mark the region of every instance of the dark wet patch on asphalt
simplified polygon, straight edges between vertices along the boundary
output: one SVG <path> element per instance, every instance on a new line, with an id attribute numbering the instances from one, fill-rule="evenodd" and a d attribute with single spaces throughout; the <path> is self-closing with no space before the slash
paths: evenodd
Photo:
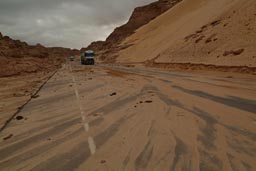
<path id="1" fill-rule="evenodd" d="M 63 94 L 53 95 L 46 98 L 42 98 L 31 101 L 24 109 L 25 111 L 25 109 L 29 109 L 30 110 L 34 108 L 38 108 L 38 106 L 44 106 L 42 105 L 52 104 L 58 102 L 60 102 L 60 100 L 64 100 L 73 96 L 75 97 L 75 95 L 73 91 L 68 91 L 70 92 L 61 93 Z"/>
<path id="2" fill-rule="evenodd" d="M 213 148 L 215 147 L 214 143 L 215 137 L 216 139 L 215 132 L 216 132 L 215 128 L 215 124 L 219 124 L 223 126 L 231 131 L 235 132 L 241 135 L 254 141 L 256 140 L 256 134 L 236 127 L 227 125 L 222 123 L 219 123 L 218 120 L 213 117 L 208 113 L 197 108 L 189 109 L 183 105 L 178 101 L 170 99 L 169 98 L 169 97 L 163 94 L 158 91 L 156 93 L 167 105 L 174 106 L 178 107 L 191 113 L 194 114 L 205 121 L 206 125 L 199 129 L 202 131 L 202 135 L 198 136 L 198 140 L 199 140 L 203 143 L 205 147 L 209 148 Z"/>
<path id="3" fill-rule="evenodd" d="M 158 79 L 161 81 L 167 83 L 174 83 L 172 81 L 163 79 Z"/>
<path id="4" fill-rule="evenodd" d="M 192 79 L 185 79 L 185 81 L 189 81 L 198 83 L 210 85 L 214 86 L 218 86 L 219 87 L 223 85 L 220 85 L 216 84 L 203 81 L 196 80 Z"/>
<path id="5" fill-rule="evenodd" d="M 135 166 L 137 171 L 143 169 L 145 169 L 147 167 L 150 160 L 152 156 L 154 147 L 151 143 L 151 141 L 149 141 L 146 145 L 142 152 L 139 155 L 136 159 L 135 162 Z"/>
<path id="6" fill-rule="evenodd" d="M 123 162 L 123 169 L 124 171 L 126 167 L 130 161 L 131 150 L 125 158 Z"/>
<path id="7" fill-rule="evenodd" d="M 113 136 L 119 131 L 119 129 L 121 126 L 123 124 L 131 117 L 133 116 L 127 117 L 129 116 L 124 116 L 114 123 L 112 125 L 102 132 L 94 137 L 94 140 L 97 148 L 99 148 L 105 143 Z"/>
<path id="8" fill-rule="evenodd" d="M 43 130 L 44 129 L 53 127 L 54 125 L 58 125 L 62 123 L 64 123 L 70 120 L 74 119 L 74 116 L 69 116 L 67 117 L 62 117 L 61 119 L 52 121 L 52 122 L 50 121 L 45 124 L 37 124 L 40 126 L 36 127 L 35 127 L 31 129 L 30 129 L 23 133 L 15 136 L 12 140 L 11 142 L 15 142 L 16 140 L 16 142 L 22 140 L 22 139 L 27 137 L 28 135 L 32 135 Z M 1 146 L 1 142 L 0 144 Z"/>
<path id="9" fill-rule="evenodd" d="M 242 163 L 244 167 L 246 170 L 247 171 L 252 171 L 252 166 L 249 164 L 243 161 L 242 162 Z"/>
<path id="10" fill-rule="evenodd" d="M 201 130 L 203 134 L 203 136 L 199 136 L 199 140 L 201 140 L 206 146 L 210 147 L 214 147 L 213 142 L 214 144 L 215 130 L 215 124 L 219 124 L 230 130 L 246 137 L 254 141 L 256 141 L 256 134 L 236 127 L 227 125 L 222 123 L 220 123 L 213 117 L 208 113 L 197 108 L 189 109 L 179 102 L 180 101 L 170 99 L 167 95 L 161 93 L 156 87 L 152 87 L 152 88 L 162 101 L 166 103 L 169 106 L 175 106 L 194 114 L 199 117 L 205 121 L 206 125 L 203 129 L 202 127 Z M 208 139 L 209 138 L 213 141 L 209 142 L 208 142 L 207 138 Z"/>
<path id="11" fill-rule="evenodd" d="M 100 125 L 104 120 L 104 118 L 102 117 L 100 117 L 96 119 L 89 122 L 90 127 L 92 127 Z"/>
<path id="12" fill-rule="evenodd" d="M 73 115 L 74 117 L 74 108 L 70 107 L 66 107 L 68 108 L 65 108 L 65 112 L 61 111 L 57 111 L 56 109 L 53 109 L 49 111 L 47 111 L 49 110 L 45 111 L 44 110 L 40 111 L 41 116 L 42 115 L 46 115 L 50 113 L 54 113 L 54 115 L 47 115 L 50 117 L 41 118 L 43 119 L 38 120 L 38 122 L 47 122 L 53 120 L 57 118 L 64 118 L 62 117 Z"/>
<path id="13" fill-rule="evenodd" d="M 184 81 L 190 81 L 199 83 L 204 84 L 210 85 L 212 86 L 221 87 L 228 88 L 231 89 L 229 88 L 235 89 L 239 88 L 238 87 L 229 85 L 225 85 L 212 83 L 204 81 L 200 81 L 192 79 L 184 79 Z M 248 88 L 243 87 L 239 87 L 240 88 L 238 89 L 243 89 L 255 91 L 255 90 Z M 210 79 L 209 77 L 208 79 Z M 213 80 L 212 78 L 211 80 Z"/>
<path id="14" fill-rule="evenodd" d="M 185 144 L 182 140 L 177 137 L 175 137 L 176 142 L 175 151 L 175 156 L 173 162 L 172 161 L 171 171 L 175 171 L 176 169 L 177 163 L 178 165 L 179 160 L 182 160 L 182 156 L 185 156 L 188 152 L 187 146 Z M 185 166 L 183 162 L 183 168 L 187 167 Z"/>
<path id="15" fill-rule="evenodd" d="M 123 107 L 123 105 L 127 105 L 126 104 L 133 101 L 137 99 L 138 95 L 133 95 L 135 96 L 130 96 L 126 98 L 119 100 L 121 99 L 118 99 L 102 107 L 101 107 L 94 111 L 89 114 L 89 116 L 90 116 L 96 113 L 104 113 L 104 115 L 109 114 L 109 113 L 119 109 Z"/>
<path id="16" fill-rule="evenodd" d="M 166 105 L 171 106 L 176 106 L 181 108 L 185 108 L 184 107 L 179 101 L 170 99 L 168 96 L 160 92 L 160 90 L 155 87 L 151 87 L 153 91 L 154 89 L 155 93 Z"/>
<path id="17" fill-rule="evenodd" d="M 40 106 L 48 104 L 52 104 L 58 102 L 60 102 L 60 100 L 64 100 L 72 98 L 70 97 L 75 97 L 74 91 L 70 91 L 68 92 L 64 92 L 61 94 L 53 95 L 49 97 L 35 100 L 30 102 L 30 103 L 25 107 L 30 109 L 33 108 L 38 108 L 36 107 Z M 100 85 L 96 85 L 88 88 L 79 89 L 79 93 L 81 94 L 87 92 L 91 92 L 104 86 L 103 84 L 98 84 Z"/>
<path id="18" fill-rule="evenodd" d="M 215 128 L 215 124 L 216 124 L 219 122 L 208 113 L 197 108 L 194 108 L 192 112 L 201 118 L 206 122 L 206 125 L 200 129 L 202 133 L 203 134 L 198 136 L 198 140 L 201 141 L 206 148 L 211 149 L 215 148 L 214 142 L 216 138 L 215 132 L 216 132 Z"/>
<path id="19" fill-rule="evenodd" d="M 2 160 L 23 149 L 32 144 L 38 143 L 39 142 L 45 140 L 45 137 L 47 137 L 61 133 L 69 128 L 74 125 L 79 123 L 81 120 L 80 118 L 76 118 L 74 119 L 58 125 L 44 132 L 33 136 L 19 142 L 13 144 L 3 149 L 0 149 L 0 160 Z"/>
<path id="20" fill-rule="evenodd" d="M 213 154 L 208 153 L 208 152 L 201 150 L 199 150 L 200 156 L 200 163 L 199 167 L 201 171 L 222 171 L 223 169 L 223 164 L 221 160 L 219 158 Z"/>
<path id="21" fill-rule="evenodd" d="M 16 165 L 26 161 L 34 158 L 48 152 L 49 151 L 71 139 L 81 136 L 82 133 L 84 133 L 84 129 L 83 128 L 79 128 L 79 129 L 66 135 L 63 137 L 44 145 L 36 147 L 18 155 L 7 160 L 3 162 L 0 162 L 0 168 L 4 169 L 9 167 L 11 165 Z"/>
<path id="22" fill-rule="evenodd" d="M 187 78 L 190 78 L 191 76 L 184 75 L 171 73 L 172 72 L 156 71 L 156 70 L 154 71 L 141 69 L 131 68 L 118 67 L 114 67 L 115 69 L 124 71 L 132 73 L 136 73 L 136 74 L 140 73 L 143 74 L 147 73 L 148 74 L 159 75 L 163 75 L 169 77 Z"/>
<path id="23" fill-rule="evenodd" d="M 239 103 L 243 104 L 247 104 L 248 111 L 254 112 L 252 111 L 255 111 L 256 113 L 256 100 L 247 99 L 234 96 L 227 96 L 234 101 L 236 101 L 238 105 Z M 254 105 L 254 109 L 253 107 Z"/>
<path id="24" fill-rule="evenodd" d="M 202 91 L 185 89 L 185 88 L 178 86 L 171 86 L 174 88 L 186 93 L 194 95 L 200 97 L 208 99 L 222 104 L 242 110 L 250 112 L 255 114 L 256 112 L 256 100 L 253 100 L 236 97 L 232 96 L 228 96 L 227 98 L 213 95 Z"/>
<path id="25" fill-rule="evenodd" d="M 252 141 L 256 141 L 256 133 L 254 133 L 247 131 L 247 130 L 236 127 L 223 124 L 222 125 L 231 131 L 232 131 L 243 136 L 248 138 L 252 140 Z"/>
<path id="26" fill-rule="evenodd" d="M 243 141 L 241 143 L 241 141 L 234 138 L 233 137 L 232 141 L 228 141 L 229 146 L 233 148 L 233 150 L 239 153 L 243 153 L 246 154 L 255 158 L 256 156 L 256 148 L 254 144 L 256 143 L 254 142 L 250 143 Z"/>
<path id="27" fill-rule="evenodd" d="M 146 86 L 142 88 L 140 93 L 136 94 L 137 95 L 130 96 L 120 100 L 120 98 L 104 106 L 97 109 L 89 114 L 89 116 L 93 116 L 98 113 L 102 113 L 104 115 L 110 114 L 110 113 L 115 111 L 121 108 L 125 105 L 136 100 L 139 97 L 143 95 L 148 93 L 148 90 L 151 88 L 148 86 Z M 104 121 L 104 117 L 102 116 L 96 119 L 97 120 L 93 120 L 89 123 L 90 125 L 91 126 L 96 126 L 100 124 Z M 152 101 L 147 101 L 147 103 L 152 103 Z"/>
<path id="28" fill-rule="evenodd" d="M 175 106 L 194 114 L 200 118 L 205 121 L 206 125 L 205 126 L 200 128 L 200 129 L 202 133 L 203 134 L 198 136 L 198 140 L 200 140 L 206 148 L 210 149 L 211 148 L 215 148 L 214 142 L 216 138 L 215 131 L 216 133 L 215 126 L 217 124 L 219 124 L 223 126 L 231 131 L 238 133 L 238 134 L 243 136 L 254 141 L 256 141 L 256 134 L 236 127 L 227 125 L 222 123 L 219 123 L 218 120 L 213 117 L 208 113 L 197 108 L 189 109 L 183 105 L 178 101 L 170 99 L 169 98 L 169 97 L 163 94 L 158 91 L 156 91 L 156 93 L 167 105 L 171 106 Z"/>
<path id="29" fill-rule="evenodd" d="M 152 80 L 148 78 L 145 78 L 143 79 L 150 83 L 152 83 Z"/>
<path id="30" fill-rule="evenodd" d="M 227 156 L 231 167 L 233 171 L 240 171 L 239 168 L 236 167 L 237 162 L 236 164 L 234 160 L 235 157 L 228 153 L 227 152 Z"/>
<path id="31" fill-rule="evenodd" d="M 241 84 L 241 82 L 236 81 L 232 78 L 226 79 L 212 78 L 211 79 L 211 80 L 224 82 L 237 84 Z"/>
<path id="32" fill-rule="evenodd" d="M 155 87 L 152 86 L 147 88 L 155 91 L 155 94 L 165 103 L 169 106 L 175 106 L 194 114 L 200 118 L 205 121 L 206 125 L 203 127 L 201 127 L 201 129 L 202 135 L 198 136 L 198 140 L 200 140 L 206 148 L 213 148 L 215 147 L 214 143 L 215 137 L 216 139 L 215 132 L 216 132 L 215 128 L 215 124 L 219 123 L 218 122 L 217 120 L 208 113 L 197 108 L 189 109 L 179 102 L 180 101 L 170 99 L 167 95 L 163 94 Z"/>
<path id="33" fill-rule="evenodd" d="M 31 171 L 40 171 L 49 170 L 49 167 L 51 171 L 67 171 L 76 170 L 79 166 L 80 165 L 88 159 L 91 155 L 88 145 L 88 144 L 87 140 L 75 145 L 75 146 L 71 151 L 61 154 L 55 156 L 48 160 L 41 163 L 32 169 Z"/>
<path id="34" fill-rule="evenodd" d="M 154 119 L 151 123 L 151 125 L 148 131 L 147 136 L 150 137 L 152 136 L 154 132 L 154 127 L 156 122 Z"/>

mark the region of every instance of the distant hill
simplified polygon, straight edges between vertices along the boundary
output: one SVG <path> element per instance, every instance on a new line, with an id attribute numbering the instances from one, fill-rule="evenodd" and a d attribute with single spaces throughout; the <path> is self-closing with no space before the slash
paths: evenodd
<path id="1" fill-rule="evenodd" d="M 4 77 L 9 76 L 16 75 L 24 73 L 37 72 L 47 72 L 55 70 L 60 64 L 64 62 L 68 56 L 80 53 L 78 50 L 73 50 L 66 48 L 55 47 L 53 48 L 47 48 L 39 44 L 33 46 L 19 40 L 13 40 L 7 36 L 3 36 L 0 32 L 0 77 Z"/>

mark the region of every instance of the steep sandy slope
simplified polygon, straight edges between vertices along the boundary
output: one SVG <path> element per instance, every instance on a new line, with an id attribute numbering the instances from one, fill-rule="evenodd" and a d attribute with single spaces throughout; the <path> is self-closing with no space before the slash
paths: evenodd
<path id="1" fill-rule="evenodd" d="M 256 0 L 184 0 L 173 8 L 168 11 L 148 24 L 139 29 L 131 36 L 124 41 L 122 46 L 129 45 L 129 48 L 120 51 L 116 60 L 118 62 L 143 62 L 154 59 L 158 63 L 196 63 L 220 65 L 237 66 L 245 65 L 252 67 L 256 67 L 256 11 Z"/>
<path id="2" fill-rule="evenodd" d="M 90 49 L 94 50 L 97 54 L 98 57 L 104 60 L 106 58 L 110 59 L 109 58 L 113 57 L 113 54 L 121 49 L 123 49 L 127 47 L 128 46 L 119 46 L 122 41 L 129 36 L 133 34 L 135 30 L 146 24 L 171 8 L 181 1 L 182 0 L 159 0 L 157 1 L 147 5 L 135 8 L 132 14 L 127 23 L 121 26 L 116 28 L 107 38 L 106 41 L 99 41 L 91 43 L 87 48 L 82 48 L 81 51 L 84 51 Z"/>

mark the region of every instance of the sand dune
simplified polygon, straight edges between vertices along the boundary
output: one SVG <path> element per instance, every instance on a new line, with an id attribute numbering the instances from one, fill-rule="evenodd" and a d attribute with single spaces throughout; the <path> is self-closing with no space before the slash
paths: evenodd
<path id="1" fill-rule="evenodd" d="M 137 30 L 135 34 L 126 39 L 122 45 L 134 44 L 119 52 L 117 62 L 123 63 L 130 62 L 144 62 L 148 60 L 153 60 L 158 63 L 193 63 L 234 66 L 243 66 L 256 67 L 256 19 L 256 0 L 185 0 L 146 25 Z"/>

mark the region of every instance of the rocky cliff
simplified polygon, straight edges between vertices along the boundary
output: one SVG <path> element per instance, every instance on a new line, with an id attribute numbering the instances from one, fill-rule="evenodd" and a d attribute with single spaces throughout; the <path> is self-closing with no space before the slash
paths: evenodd
<path id="1" fill-rule="evenodd" d="M 123 46 L 119 46 L 121 42 L 131 35 L 139 28 L 148 23 L 181 1 L 182 0 L 159 0 L 157 1 L 145 6 L 135 8 L 130 18 L 127 23 L 115 29 L 109 36 L 106 40 L 107 41 L 100 41 L 94 42 L 91 44 L 86 48 L 81 49 L 81 51 L 84 51 L 90 49 L 94 50 L 98 56 L 99 57 L 103 60 L 107 57 L 108 58 L 113 58 L 115 53 L 116 52 L 122 49 L 129 47 L 129 45 Z"/>
<path id="2" fill-rule="evenodd" d="M 39 44 L 33 46 L 19 40 L 14 40 L 7 36 L 3 36 L 0 32 L 0 77 L 4 77 L 9 76 L 16 75 L 24 73 L 37 72 L 47 72 L 52 71 L 58 67 L 63 63 L 68 56 L 77 54 L 80 51 L 76 50 L 72 50 L 67 48 L 53 47 L 55 48 L 47 48 Z"/>

